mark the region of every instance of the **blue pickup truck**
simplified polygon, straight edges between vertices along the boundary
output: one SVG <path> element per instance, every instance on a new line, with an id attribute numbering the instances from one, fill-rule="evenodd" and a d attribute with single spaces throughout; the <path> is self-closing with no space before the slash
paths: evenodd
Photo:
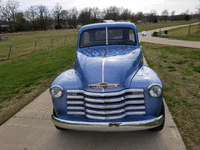
<path id="1" fill-rule="evenodd" d="M 139 42 L 137 28 L 133 23 L 117 23 L 101 23 L 88 25 L 84 26 L 79 30 L 77 46 L 77 51 L 75 55 L 75 68 L 67 70 L 59 75 L 53 82 L 50 88 L 53 104 L 53 109 L 52 120 L 56 128 L 61 130 L 65 129 L 93 131 L 123 131 L 146 130 L 160 131 L 164 128 L 165 114 L 163 97 L 163 85 L 157 74 L 150 68 L 143 65 L 143 56 Z"/>

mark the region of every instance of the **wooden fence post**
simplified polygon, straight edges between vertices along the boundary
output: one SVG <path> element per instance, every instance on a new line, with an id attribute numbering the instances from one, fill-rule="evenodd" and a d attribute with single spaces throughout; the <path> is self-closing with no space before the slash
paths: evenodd
<path id="1" fill-rule="evenodd" d="M 52 38 L 51 49 L 53 46 L 53 38 Z"/>
<path id="2" fill-rule="evenodd" d="M 12 46 L 12 44 L 11 44 L 8 56 L 8 60 L 10 57 Z"/>
<path id="3" fill-rule="evenodd" d="M 36 51 L 37 41 L 36 39 L 35 43 L 34 52 Z"/>
<path id="4" fill-rule="evenodd" d="M 189 30 L 188 35 L 190 35 L 191 23 L 189 26 Z"/>

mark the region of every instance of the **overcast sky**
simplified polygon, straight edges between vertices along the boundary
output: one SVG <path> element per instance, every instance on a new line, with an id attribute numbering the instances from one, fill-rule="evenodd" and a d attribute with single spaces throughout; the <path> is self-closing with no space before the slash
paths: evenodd
<path id="1" fill-rule="evenodd" d="M 23 10 L 21 11 L 27 10 L 28 7 L 36 5 L 43 5 L 47 6 L 50 11 L 54 6 L 55 6 L 57 2 L 61 5 L 63 9 L 70 9 L 74 7 L 75 7 L 79 10 L 80 10 L 86 7 L 97 7 L 101 10 L 102 10 L 111 6 L 121 7 L 130 9 L 132 12 L 136 13 L 140 11 L 144 13 L 149 13 L 152 9 L 156 10 L 159 15 L 160 15 L 163 10 L 167 9 L 170 15 L 173 10 L 174 10 L 176 15 L 187 11 L 185 10 L 189 9 L 189 13 L 194 13 L 198 10 L 196 8 L 200 5 L 200 0 L 16 0 L 20 2 L 20 6 L 19 10 Z M 3 2 L 4 2 L 8 0 L 3 0 Z"/>

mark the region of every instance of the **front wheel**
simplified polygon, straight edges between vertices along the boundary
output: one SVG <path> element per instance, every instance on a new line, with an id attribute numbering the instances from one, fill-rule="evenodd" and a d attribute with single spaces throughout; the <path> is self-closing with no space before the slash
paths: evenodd
<path id="1" fill-rule="evenodd" d="M 56 129 L 61 130 L 68 130 L 63 128 L 62 128 L 55 125 Z M 53 116 L 57 117 L 57 116 L 54 109 L 53 110 Z"/>
<path id="2" fill-rule="evenodd" d="M 161 112 L 159 116 L 162 115 L 163 115 L 163 117 L 164 119 L 162 124 L 157 127 L 150 129 L 148 130 L 153 131 L 160 131 L 164 128 L 165 118 L 165 109 L 164 104 L 163 104 Z"/>

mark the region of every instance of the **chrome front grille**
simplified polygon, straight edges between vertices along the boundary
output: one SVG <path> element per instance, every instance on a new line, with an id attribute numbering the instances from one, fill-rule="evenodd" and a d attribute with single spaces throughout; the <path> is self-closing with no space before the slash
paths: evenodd
<path id="1" fill-rule="evenodd" d="M 97 93 L 87 92 L 83 90 L 67 90 L 67 108 L 68 112 L 67 115 L 82 115 L 88 118 L 93 119 L 107 120 L 114 119 L 120 119 L 130 115 L 145 115 L 145 103 L 144 98 L 143 89 L 128 89 L 121 91 L 117 92 L 105 93 Z"/>

